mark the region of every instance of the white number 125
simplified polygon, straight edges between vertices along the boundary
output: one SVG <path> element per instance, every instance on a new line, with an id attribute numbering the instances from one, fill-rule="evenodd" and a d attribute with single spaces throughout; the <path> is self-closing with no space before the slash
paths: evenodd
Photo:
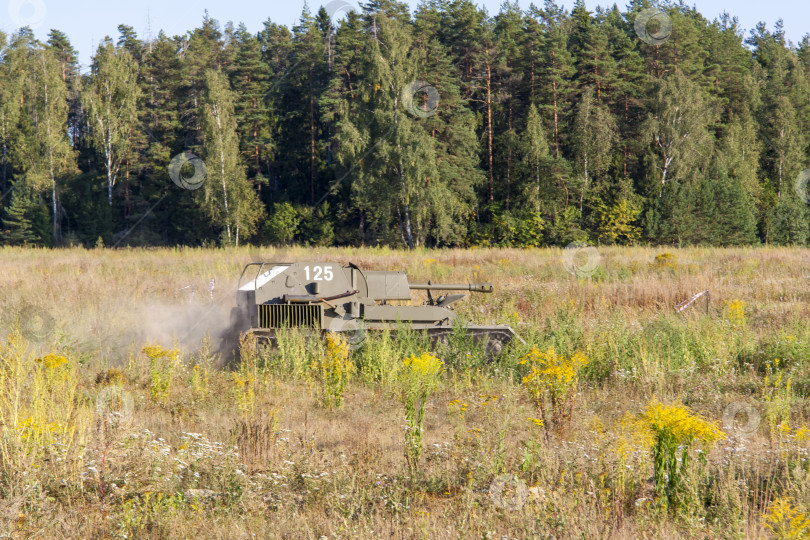
<path id="1" fill-rule="evenodd" d="M 306 279 L 307 281 L 311 280 L 316 281 L 333 281 L 332 267 L 323 267 L 317 266 L 312 268 L 312 278 L 311 275 L 311 270 L 309 266 L 305 267 Z"/>

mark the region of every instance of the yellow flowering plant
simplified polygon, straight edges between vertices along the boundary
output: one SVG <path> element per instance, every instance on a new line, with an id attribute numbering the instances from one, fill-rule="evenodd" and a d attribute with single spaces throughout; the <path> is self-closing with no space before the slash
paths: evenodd
<path id="1" fill-rule="evenodd" d="M 75 480 L 83 458 L 92 417 L 92 408 L 82 389 L 78 362 L 60 353 L 51 353 L 41 357 L 35 356 L 34 348 L 21 333 L 15 331 L 0 338 L 0 493 L 9 499 L 24 498 L 33 486 L 47 485 L 51 478 L 60 478 L 69 483 Z"/>
<path id="2" fill-rule="evenodd" d="M 426 352 L 419 356 L 412 356 L 403 360 L 402 367 L 399 374 L 400 398 L 405 408 L 406 423 L 405 446 L 405 457 L 412 477 L 416 472 L 422 449 L 422 439 L 425 410 L 428 397 L 438 386 L 439 379 L 444 370 L 444 363 L 431 353 Z"/>
<path id="3" fill-rule="evenodd" d="M 725 434 L 713 423 L 694 413 L 688 408 L 679 404 L 664 405 L 653 398 L 644 412 L 633 419 L 636 423 L 637 433 L 645 444 L 652 449 L 654 466 L 654 480 L 656 492 L 660 495 L 665 495 L 670 506 L 675 505 L 675 496 L 680 486 L 682 476 L 688 466 L 689 449 L 695 443 L 710 447 L 716 442 L 725 438 Z M 680 448 L 680 461 L 677 457 Z"/>
<path id="4" fill-rule="evenodd" d="M 552 347 L 543 352 L 535 347 L 525 356 L 521 359 L 520 364 L 529 366 L 529 371 L 521 380 L 528 393 L 530 398 L 540 412 L 543 426 L 547 429 L 552 429 L 559 434 L 563 433 L 567 427 L 573 410 L 574 397 L 579 380 L 579 375 L 582 368 L 588 364 L 588 359 L 579 351 L 569 358 L 557 354 Z"/>
<path id="5" fill-rule="evenodd" d="M 71 369 L 68 360 L 65 356 L 51 353 L 43 357 L 35 359 L 35 362 L 38 366 L 48 388 L 54 391 L 54 386 L 57 382 L 66 380 L 70 377 Z"/>
<path id="6" fill-rule="evenodd" d="M 784 365 L 777 357 L 771 362 L 766 364 L 766 374 L 762 382 L 761 393 L 762 399 L 766 405 L 766 421 L 769 427 L 769 434 L 772 441 L 776 440 L 780 434 L 779 426 L 789 424 L 790 418 L 790 406 L 792 394 L 792 377 L 785 374 Z"/>
<path id="7" fill-rule="evenodd" d="M 64 356 L 51 353 L 41 358 L 37 358 L 35 361 L 46 369 L 51 370 L 55 370 L 64 365 L 68 362 L 67 358 Z"/>
<path id="8" fill-rule="evenodd" d="M 191 384 L 194 395 L 197 399 L 201 399 L 207 397 L 209 390 L 209 373 L 206 368 L 197 364 L 192 368 L 191 379 Z"/>
<path id="9" fill-rule="evenodd" d="M 766 512 L 763 516 L 765 520 L 765 526 L 773 533 L 774 538 L 785 539 L 797 539 L 810 538 L 810 519 L 806 510 L 800 505 L 795 504 L 789 497 L 782 497 L 774 500 L 769 504 Z"/>
<path id="10" fill-rule="evenodd" d="M 248 417 L 254 412 L 256 397 L 256 380 L 252 373 L 248 371 L 232 372 L 232 389 L 235 402 L 239 411 L 243 417 Z"/>
<path id="11" fill-rule="evenodd" d="M 326 349 L 323 354 L 315 359 L 311 365 L 312 373 L 319 387 L 318 402 L 321 406 L 329 408 L 341 408 L 343 404 L 345 387 L 354 369 L 354 364 L 350 358 L 350 345 L 342 334 L 334 333 L 328 333 L 327 338 Z"/>
<path id="12" fill-rule="evenodd" d="M 736 299 L 727 304 L 726 317 L 732 326 L 740 328 L 745 326 L 746 322 L 746 305 L 744 301 Z"/>
<path id="13" fill-rule="evenodd" d="M 158 345 L 151 345 L 143 348 L 142 351 L 147 357 L 150 363 L 151 385 L 151 397 L 153 401 L 161 403 L 165 405 L 168 400 L 174 374 L 179 363 L 179 350 L 176 349 L 168 350 Z"/>

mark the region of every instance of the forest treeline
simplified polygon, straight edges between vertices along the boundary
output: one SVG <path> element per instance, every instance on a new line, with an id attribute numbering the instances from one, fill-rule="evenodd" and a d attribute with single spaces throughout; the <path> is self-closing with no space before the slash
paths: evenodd
<path id="1" fill-rule="evenodd" d="M 568 12 L 551 1 L 524 9 L 508 0 L 494 16 L 467 0 L 423 0 L 415 12 L 394 0 L 369 0 L 356 10 L 331 13 L 339 1 L 313 12 L 306 8 L 293 29 L 268 20 L 258 34 L 204 17 L 200 26 L 181 36 L 140 36 L 128 25 L 119 26 L 119 36 L 101 41 L 88 70 L 79 70 L 77 54 L 64 33 L 53 29 L 43 44 L 26 28 L 0 39 L 0 142 L 2 146 L 0 243 L 39 245 L 219 245 L 244 243 L 427 246 L 542 246 L 584 241 L 606 244 L 806 244 L 810 235 L 806 192 L 810 126 L 810 35 L 797 44 L 787 41 L 780 22 L 771 30 L 761 23 L 747 35 L 728 13 L 711 22 L 688 5 L 632 0 L 624 13 L 616 7 L 589 12 L 581 0 Z M 641 39 L 635 23 L 652 8 L 661 9 L 649 32 L 661 40 Z M 193 154 L 203 159 L 207 176 L 197 189 L 184 189 L 183 181 L 195 174 Z"/>

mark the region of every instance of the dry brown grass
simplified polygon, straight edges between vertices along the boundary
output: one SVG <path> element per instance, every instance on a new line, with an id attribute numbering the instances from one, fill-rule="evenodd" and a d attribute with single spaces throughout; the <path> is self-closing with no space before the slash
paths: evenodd
<path id="1" fill-rule="evenodd" d="M 770 534 L 761 517 L 775 496 L 810 501 L 808 442 L 796 434 L 809 417 L 807 250 L 795 249 L 696 249 L 600 248 L 601 263 L 592 278 L 580 279 L 565 271 L 563 250 L 465 250 L 399 252 L 386 249 L 96 250 L 47 251 L 0 248 L 0 328 L 6 337 L 23 316 L 41 315 L 54 326 L 28 340 L 32 358 L 59 351 L 78 369 L 76 413 L 94 415 L 94 422 L 74 422 L 85 439 L 76 471 L 56 464 L 45 440 L 12 488 L 0 474 L 0 530 L 13 537 L 418 538 L 629 538 L 760 537 Z M 219 369 L 210 341 L 227 325 L 236 279 L 247 261 L 304 259 L 352 262 L 368 269 L 406 269 L 412 281 L 493 282 L 496 294 L 474 296 L 458 306 L 462 316 L 477 323 L 510 323 L 531 344 L 569 355 L 580 349 L 588 358 L 568 434 L 545 443 L 541 430 L 525 420 L 537 414 L 520 383 L 522 349 L 509 351 L 498 365 L 474 361 L 462 369 L 451 368 L 428 403 L 420 474 L 410 479 L 403 456 L 403 413 L 389 380 L 364 369 L 364 363 L 394 359 L 413 345 L 382 345 L 374 358 L 354 352 L 359 371 L 347 388 L 344 408 L 331 411 L 317 406 L 313 381 L 263 357 L 231 370 Z M 717 422 L 731 402 L 750 402 L 763 418 L 754 433 L 732 433 L 709 453 L 704 466 L 695 453 L 679 507 L 667 510 L 651 491 L 652 464 L 648 450 L 623 439 L 622 416 L 642 410 L 651 398 L 682 402 Z M 152 401 L 150 366 L 140 349 L 153 343 L 181 349 L 182 358 L 165 403 Z M 528 486 L 528 499 L 516 509 L 505 508 L 488 495 L 491 484 L 510 474 Z M 110 418 L 96 408 L 99 394 L 117 384 L 132 402 L 131 414 Z M 708 316 L 702 301 L 678 316 L 673 305 L 707 288 L 712 296 Z M 20 436 L 5 400 L 0 428 L 7 440 Z M 778 357 L 791 390 L 775 387 L 768 363 Z M 745 323 L 734 325 L 726 310 L 734 299 L 745 303 Z M 656 266 L 655 256 L 670 250 L 676 263 Z M 16 366 L 34 382 L 36 369 L 20 360 Z M 467 345 L 436 353 L 450 361 Z M 46 395 L 47 387 L 28 384 L 29 395 Z M 0 374 L 14 363 L 4 356 Z M 212 300 L 207 289 L 212 278 L 216 284 Z"/>

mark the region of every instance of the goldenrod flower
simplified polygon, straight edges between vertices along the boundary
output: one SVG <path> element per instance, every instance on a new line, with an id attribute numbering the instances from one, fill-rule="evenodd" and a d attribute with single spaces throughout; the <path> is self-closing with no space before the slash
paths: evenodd
<path id="1" fill-rule="evenodd" d="M 725 434 L 720 430 L 715 423 L 711 423 L 699 416 L 692 413 L 687 407 L 680 405 L 664 405 L 653 399 L 641 417 L 655 440 L 664 437 L 671 437 L 676 446 L 687 445 L 695 441 L 706 444 L 712 444 L 717 441 L 725 438 Z"/>
<path id="2" fill-rule="evenodd" d="M 798 505 L 794 505 L 792 499 L 785 497 L 773 500 L 769 505 L 767 511 L 764 516 L 767 528 L 771 530 L 778 538 L 808 538 L 810 535 L 810 521 L 805 509 Z"/>
<path id="3" fill-rule="evenodd" d="M 150 359 L 151 387 L 151 396 L 154 401 L 166 404 L 168 400 L 174 373 L 179 364 L 179 350 L 175 349 L 169 350 L 157 345 L 143 347 L 142 352 Z"/>
<path id="4" fill-rule="evenodd" d="M 312 365 L 313 373 L 320 386 L 320 391 L 319 401 L 321 405 L 328 407 L 342 407 L 345 387 L 354 369 L 354 364 L 350 358 L 350 347 L 348 342 L 342 334 L 336 333 L 328 333 L 325 354 L 318 358 Z"/>
<path id="5" fill-rule="evenodd" d="M 403 365 L 414 375 L 429 378 L 439 375 L 443 371 L 444 363 L 428 351 L 419 356 L 412 356 L 403 360 Z"/>
<path id="6" fill-rule="evenodd" d="M 401 398 L 404 405 L 407 427 L 405 434 L 405 457 L 411 473 L 415 474 L 422 449 L 422 436 L 426 403 L 428 397 L 438 384 L 439 376 L 444 372 L 444 365 L 442 361 L 428 351 L 418 356 L 412 356 L 403 360 L 402 369 L 399 375 L 401 390 Z M 467 408 L 465 403 L 461 412 Z"/>
<path id="7" fill-rule="evenodd" d="M 674 504 L 676 491 L 680 486 L 680 479 L 688 462 L 688 452 L 694 442 L 706 445 L 712 445 L 717 441 L 725 438 L 725 434 L 716 425 L 693 413 L 686 407 L 680 404 L 664 405 L 653 398 L 645 412 L 635 418 L 631 417 L 624 422 L 635 423 L 641 437 L 652 449 L 654 465 L 654 476 L 656 491 L 661 495 L 666 491 L 668 503 Z M 681 454 L 680 465 L 676 455 L 679 450 Z"/>
<path id="8" fill-rule="evenodd" d="M 735 326 L 742 326 L 746 323 L 745 306 L 745 302 L 738 300 L 732 300 L 727 307 L 727 318 L 730 323 Z"/>
<path id="9" fill-rule="evenodd" d="M 543 352 L 535 347 L 521 360 L 521 364 L 530 364 L 530 372 L 522 378 L 522 383 L 527 390 L 531 399 L 542 413 L 543 418 L 548 420 L 546 412 L 550 412 L 552 426 L 559 432 L 563 431 L 572 411 L 574 393 L 579 380 L 579 372 L 588 363 L 588 359 L 579 351 L 569 358 L 557 354 L 552 347 Z"/>
<path id="10" fill-rule="evenodd" d="M 56 369 L 61 366 L 68 363 L 67 357 L 62 356 L 51 353 L 41 358 L 37 358 L 36 362 L 42 365 L 47 369 L 51 370 Z"/>

